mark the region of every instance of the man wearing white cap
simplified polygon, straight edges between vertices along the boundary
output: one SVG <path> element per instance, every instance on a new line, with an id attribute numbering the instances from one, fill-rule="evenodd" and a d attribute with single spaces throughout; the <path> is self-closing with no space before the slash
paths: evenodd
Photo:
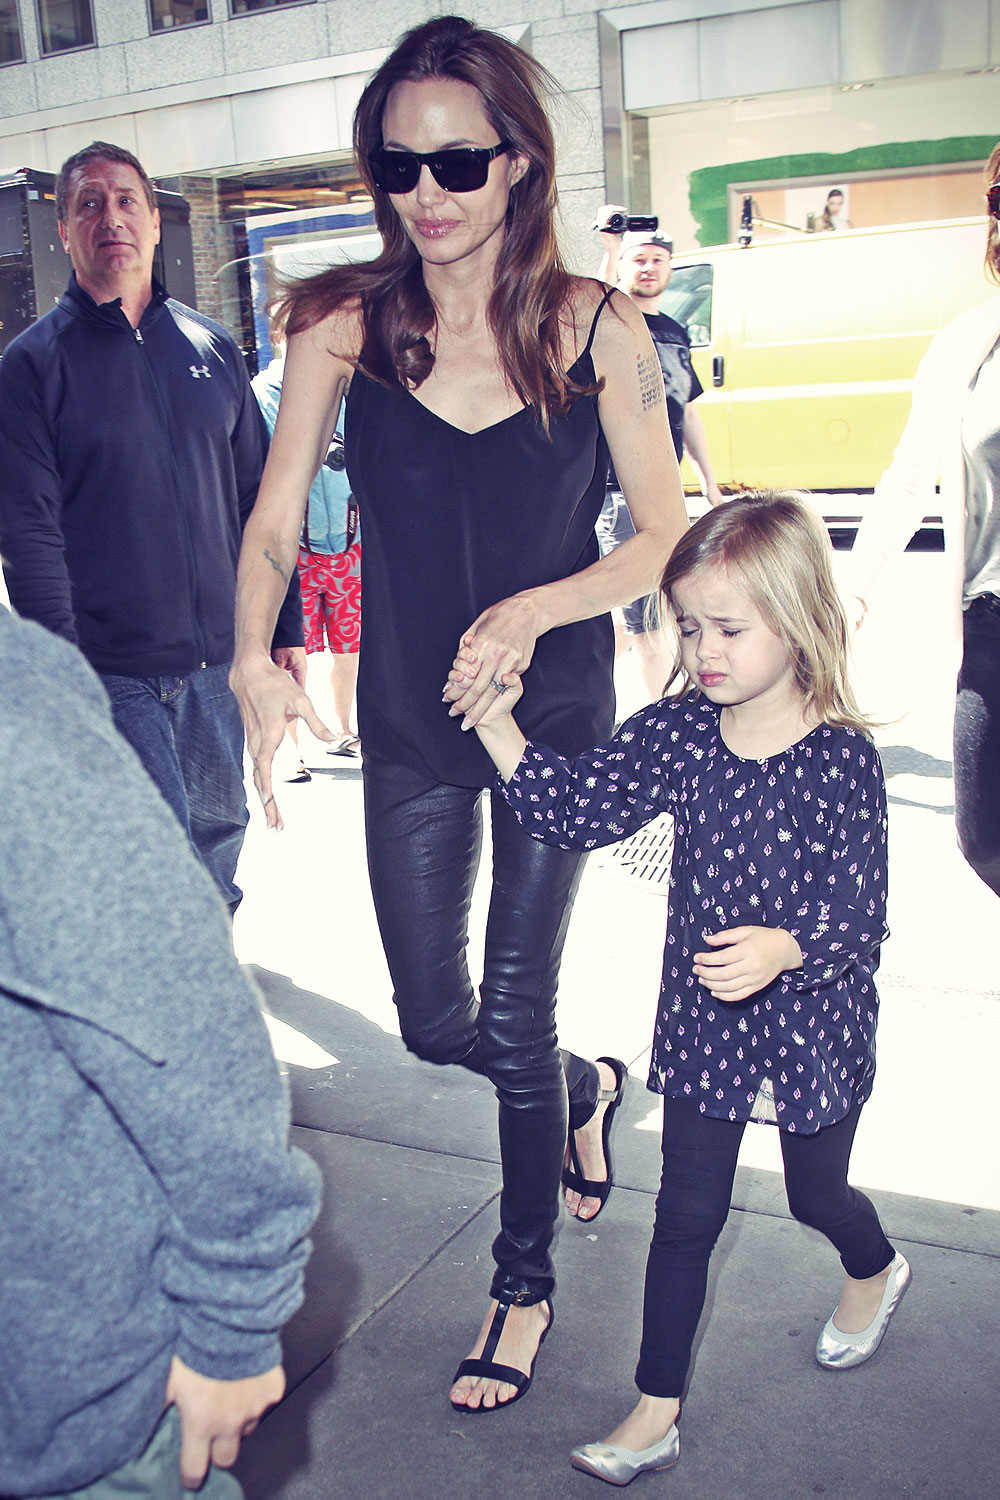
<path id="1" fill-rule="evenodd" d="M 692 403 L 704 391 L 691 363 L 689 335 L 682 325 L 657 309 L 671 277 L 672 241 L 657 228 L 655 219 L 646 220 L 654 228 L 624 233 L 603 227 L 627 217 L 627 210 L 612 204 L 599 209 L 597 218 L 604 254 L 598 276 L 632 298 L 647 321 L 661 365 L 670 424 L 679 461 L 686 453 L 701 478 L 705 495 L 713 506 L 724 500 L 713 476 L 704 427 Z M 651 698 L 661 697 L 668 666 L 653 597 L 636 600 L 623 610 L 626 631 L 640 656 L 644 681 Z M 635 532 L 613 467 L 609 475 L 607 496 L 598 531 L 603 555 Z"/>

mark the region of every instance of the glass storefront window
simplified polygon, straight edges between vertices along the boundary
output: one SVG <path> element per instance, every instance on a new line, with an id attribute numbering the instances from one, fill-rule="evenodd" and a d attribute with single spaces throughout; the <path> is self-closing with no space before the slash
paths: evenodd
<path id="1" fill-rule="evenodd" d="M 207 22 L 209 18 L 208 0 L 149 0 L 149 11 L 150 31 L 155 32 Z"/>
<path id="2" fill-rule="evenodd" d="M 252 13 L 285 5 L 306 3 L 306 0 L 230 0 L 230 15 L 235 16 Z"/>
<path id="3" fill-rule="evenodd" d="M 24 60 L 23 48 L 16 0 L 0 0 L 0 64 Z"/>
<path id="4" fill-rule="evenodd" d="M 37 0 L 41 50 L 44 55 L 93 45 L 95 41 L 94 25 L 90 0 Z"/>
<path id="5" fill-rule="evenodd" d="M 331 244 L 344 245 L 349 239 L 353 251 L 375 253 L 377 238 L 369 248 L 367 241 L 372 238 L 373 204 L 352 163 L 343 152 L 337 161 L 269 163 L 216 176 L 179 176 L 159 180 L 159 185 L 181 194 L 190 205 L 198 309 L 223 323 L 243 350 L 251 375 L 271 357 L 267 312 L 270 302 L 280 293 L 282 276 L 307 274 L 329 265 Z M 361 253 L 346 254 L 335 258 L 362 258 Z"/>

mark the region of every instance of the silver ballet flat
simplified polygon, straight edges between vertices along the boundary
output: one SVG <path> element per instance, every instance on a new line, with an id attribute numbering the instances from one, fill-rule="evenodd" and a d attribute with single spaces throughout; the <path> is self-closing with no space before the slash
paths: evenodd
<path id="1" fill-rule="evenodd" d="M 668 1469 L 677 1463 L 679 1456 L 679 1434 L 675 1423 L 661 1442 L 644 1450 L 634 1451 L 619 1445 L 592 1443 L 575 1448 L 570 1455 L 570 1462 L 574 1468 L 599 1478 L 613 1485 L 626 1486 L 641 1473 Z"/>
<path id="2" fill-rule="evenodd" d="M 877 1350 L 887 1330 L 889 1322 L 897 1309 L 911 1281 L 911 1268 L 904 1257 L 897 1253 L 891 1265 L 883 1295 L 874 1319 L 868 1327 L 858 1333 L 846 1333 L 836 1327 L 831 1315 L 820 1336 L 816 1348 L 816 1360 L 823 1368 L 837 1370 L 854 1368 L 869 1360 Z"/>

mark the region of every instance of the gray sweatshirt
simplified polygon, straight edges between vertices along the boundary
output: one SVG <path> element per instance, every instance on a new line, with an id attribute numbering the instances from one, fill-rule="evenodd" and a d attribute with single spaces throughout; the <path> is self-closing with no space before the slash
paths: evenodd
<path id="1" fill-rule="evenodd" d="M 39 1495 L 81 1487 L 139 1454 L 161 1416 L 168 1368 L 173 1354 L 205 1376 L 232 1379 L 263 1373 L 281 1360 L 279 1330 L 301 1301 L 308 1232 L 318 1208 L 317 1173 L 308 1159 L 288 1146 L 288 1108 L 254 990 L 234 960 L 227 911 L 166 806 L 111 721 L 102 688 L 75 648 L 0 611 L 0 1496 Z"/>

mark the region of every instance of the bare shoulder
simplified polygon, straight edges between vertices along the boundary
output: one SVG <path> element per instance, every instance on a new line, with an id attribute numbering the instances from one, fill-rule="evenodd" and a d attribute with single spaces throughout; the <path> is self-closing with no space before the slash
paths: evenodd
<path id="1" fill-rule="evenodd" d="M 590 340 L 595 366 L 599 369 L 610 358 L 627 356 L 634 360 L 638 340 L 644 345 L 648 337 L 645 322 L 629 297 L 615 289 L 610 291 L 606 283 L 591 278 L 574 277 L 568 302 L 567 333 L 572 345 L 571 359 L 578 356 Z"/>
<path id="2" fill-rule="evenodd" d="M 929 346 L 927 364 L 932 367 L 936 362 L 945 364 L 956 358 L 966 364 L 969 359 L 978 355 L 981 361 L 1000 335 L 1000 296 L 994 296 L 967 310 L 937 332 Z"/>
<path id="3" fill-rule="evenodd" d="M 328 314 L 317 322 L 288 337 L 283 388 L 283 406 L 295 409 L 301 419 L 306 412 L 324 413 L 338 410 L 349 386 L 362 345 L 362 321 L 359 306 L 347 304 Z"/>
<path id="4" fill-rule="evenodd" d="M 289 342 L 289 349 L 298 344 L 316 355 L 324 354 L 338 361 L 342 361 L 352 366 L 360 355 L 363 341 L 363 324 L 359 299 L 352 298 L 303 331 L 292 336 Z"/>
<path id="5" fill-rule="evenodd" d="M 622 292 L 614 290 L 597 320 L 592 343 L 592 350 L 595 372 L 599 377 L 611 378 L 616 371 L 632 375 L 638 362 L 648 358 L 658 364 L 646 320 L 632 299 Z M 592 311 L 586 325 L 588 333 L 593 319 Z M 601 286 L 601 297 L 605 289 Z"/>

